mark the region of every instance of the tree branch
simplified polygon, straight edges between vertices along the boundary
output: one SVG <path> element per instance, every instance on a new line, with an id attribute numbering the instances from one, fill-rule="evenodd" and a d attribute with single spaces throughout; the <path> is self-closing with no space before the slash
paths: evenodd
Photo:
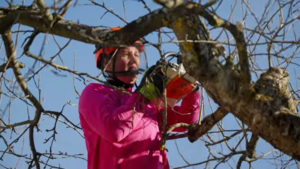
<path id="1" fill-rule="evenodd" d="M 40 168 L 38 156 L 40 154 L 36 152 L 34 141 L 34 127 L 36 126 L 40 119 L 41 114 L 44 110 L 41 104 L 40 103 L 30 91 L 27 86 L 26 82 L 25 82 L 19 69 L 19 65 L 16 58 L 16 54 L 12 39 L 10 29 L 2 34 L 2 38 L 5 46 L 6 55 L 10 63 L 9 63 L 13 69 L 13 71 L 17 81 L 25 95 L 31 102 L 36 108 L 36 111 L 34 119 L 30 122 L 29 132 L 30 146 L 33 154 L 33 158 L 35 162 L 36 168 L 38 169 Z"/>
<path id="2" fill-rule="evenodd" d="M 247 154 L 246 154 L 248 158 L 256 158 L 256 153 L 255 149 L 257 145 L 259 138 L 259 136 L 255 134 L 252 134 L 251 138 L 248 144 L 247 145 L 246 150 Z"/>
<path id="3" fill-rule="evenodd" d="M 211 114 L 204 117 L 200 125 L 198 124 L 193 124 L 188 127 L 188 137 L 189 141 L 193 142 L 197 140 L 199 138 L 205 134 L 210 130 L 212 129 L 215 124 L 216 124 L 225 117 L 228 113 L 227 111 L 223 110 L 219 107 L 215 112 Z"/>
<path id="4" fill-rule="evenodd" d="M 5 121 L 1 120 L 4 125 L 6 126 L 1 126 L 0 124 L 0 129 L 5 129 L 12 128 L 23 125 L 30 124 L 31 122 L 31 120 L 24 121 L 12 124 L 7 124 L 5 123 L 4 123 L 4 122 Z"/>
<path id="5" fill-rule="evenodd" d="M 9 63 L 5 63 L 1 65 L 0 66 L 0 72 L 5 72 L 7 69 L 12 68 L 10 64 Z M 20 62 L 17 63 L 19 68 L 24 68 L 25 66 L 26 65 Z"/>
<path id="6" fill-rule="evenodd" d="M 41 11 L 44 11 L 45 16 L 44 16 L 48 21 L 52 21 L 53 19 L 53 17 L 51 13 L 50 14 L 50 9 L 47 9 L 47 7 L 44 1 L 45 0 L 35 0 L 36 3 L 38 7 Z"/>

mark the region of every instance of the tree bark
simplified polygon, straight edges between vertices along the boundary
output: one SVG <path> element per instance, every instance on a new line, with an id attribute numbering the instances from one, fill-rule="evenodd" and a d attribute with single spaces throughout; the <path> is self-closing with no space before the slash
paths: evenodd
<path id="1" fill-rule="evenodd" d="M 296 104 L 293 99 L 290 91 L 288 87 L 289 79 L 289 75 L 287 71 L 283 69 L 274 67 L 263 73 L 256 83 L 251 82 L 245 83 L 244 76 L 248 76 L 247 73 L 241 71 L 241 69 L 235 69 L 230 63 L 223 65 L 219 63 L 216 57 L 212 52 L 213 46 L 209 43 L 193 43 L 188 42 L 179 44 L 183 56 L 183 61 L 185 68 L 190 75 L 196 78 L 210 95 L 211 98 L 221 107 L 231 112 L 243 122 L 250 127 L 253 133 L 258 135 L 264 139 L 276 148 L 293 157 L 300 160 L 300 119 L 296 109 Z M 193 40 L 208 40 L 204 34 L 203 27 L 199 23 L 196 15 L 189 10 L 184 14 L 179 16 L 173 15 L 175 21 L 168 25 L 174 32 L 177 38 L 181 40 L 187 38 Z M 201 126 L 196 126 L 199 132 L 189 137 L 190 141 L 194 141 L 201 136 Z M 198 12 L 207 19 L 207 13 Z M 238 57 L 246 57 L 241 55 Z"/>
<path id="2" fill-rule="evenodd" d="M 201 21 L 199 15 L 207 19 L 212 26 L 223 27 L 230 31 L 234 36 L 237 43 L 240 61 L 239 68 L 233 67 L 229 60 L 224 66 L 217 60 L 216 46 L 212 43 L 195 43 L 188 41 L 179 44 L 183 57 L 183 61 L 185 68 L 189 74 L 198 80 L 213 100 L 223 109 L 230 112 L 251 128 L 252 132 L 264 139 L 276 148 L 296 159 L 300 159 L 300 118 L 297 112 L 295 103 L 288 87 L 289 75 L 287 71 L 279 68 L 271 68 L 261 76 L 257 82 L 251 82 L 247 52 L 241 28 L 223 20 L 205 10 L 202 6 L 198 6 L 191 2 L 185 2 L 173 7 L 160 9 L 141 17 L 125 26 L 124 28 L 116 32 L 110 32 L 99 27 L 92 27 L 69 21 L 59 18 L 51 28 L 39 12 L 13 11 L 6 13 L 6 17 L 0 18 L 0 31 L 8 28 L 6 26 L 12 23 L 20 23 L 34 28 L 42 32 L 48 32 L 60 36 L 77 40 L 82 42 L 94 44 L 126 45 L 133 41 L 142 37 L 157 29 L 165 26 L 171 28 L 174 32 L 178 40 L 210 40 L 208 32 Z M 190 141 L 194 141 L 202 135 L 200 127 L 194 124 L 193 135 L 189 136 Z"/>

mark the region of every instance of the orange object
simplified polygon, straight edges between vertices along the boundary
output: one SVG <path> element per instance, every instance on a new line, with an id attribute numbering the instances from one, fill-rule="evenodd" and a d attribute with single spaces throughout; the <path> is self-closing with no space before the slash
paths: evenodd
<path id="1" fill-rule="evenodd" d="M 188 93 L 189 93 L 196 87 L 189 82 L 183 78 L 178 74 L 179 75 L 177 75 L 167 83 L 166 89 L 167 91 L 167 95 L 166 93 L 167 98 L 175 99 L 179 99 Z"/>
<path id="2" fill-rule="evenodd" d="M 169 80 L 167 82 L 166 86 L 166 90 L 167 104 L 171 107 L 172 107 L 183 98 L 188 94 L 192 92 L 197 86 L 197 81 L 192 77 L 187 74 L 182 64 L 172 64 L 174 65 L 170 65 L 167 67 L 166 76 L 167 76 Z"/>

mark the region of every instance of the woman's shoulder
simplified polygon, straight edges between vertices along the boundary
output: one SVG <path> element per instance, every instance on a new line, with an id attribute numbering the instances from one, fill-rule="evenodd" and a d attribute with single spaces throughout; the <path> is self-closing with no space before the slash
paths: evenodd
<path id="1" fill-rule="evenodd" d="M 98 83 L 90 83 L 84 88 L 80 96 L 80 98 L 85 99 L 86 101 L 86 97 L 88 99 L 97 98 L 95 97 L 100 97 L 103 99 L 107 98 L 111 99 L 122 98 L 128 98 L 123 96 L 126 96 L 124 95 L 130 96 L 132 93 L 132 91 L 128 90 L 125 92 L 120 91 L 117 89 L 115 89 L 107 85 Z"/>
<path id="2" fill-rule="evenodd" d="M 82 91 L 81 94 L 80 98 L 85 98 L 86 96 L 89 97 L 94 95 L 98 95 L 102 93 L 106 93 L 109 92 L 109 87 L 105 86 L 107 85 L 96 83 L 91 83 L 87 85 L 86 85 Z"/>
<path id="3" fill-rule="evenodd" d="M 95 100 L 100 101 L 107 101 L 120 102 L 121 97 L 123 100 L 124 99 L 128 97 L 122 97 L 125 94 L 119 94 L 121 93 L 117 91 L 112 88 L 111 87 L 104 84 L 96 83 L 91 83 L 87 85 L 86 85 L 84 89 L 82 91 L 79 98 L 79 105 L 85 105 L 95 101 Z"/>
<path id="4" fill-rule="evenodd" d="M 98 92 L 111 90 L 109 89 L 111 88 L 106 85 L 98 83 L 92 83 L 88 84 L 83 90 L 82 93 L 89 92 L 93 91 L 94 92 Z"/>

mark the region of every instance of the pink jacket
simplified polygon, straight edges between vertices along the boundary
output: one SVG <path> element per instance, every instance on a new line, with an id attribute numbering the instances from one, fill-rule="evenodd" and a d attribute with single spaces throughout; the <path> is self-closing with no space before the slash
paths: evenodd
<path id="1" fill-rule="evenodd" d="M 140 94 L 134 93 L 131 88 L 127 90 L 133 95 L 123 94 L 121 91 L 115 90 L 105 85 L 95 83 L 91 83 L 84 88 L 79 100 L 79 111 L 80 123 L 84 133 L 87 151 L 88 169 L 168 169 L 169 167 L 165 151 L 160 151 L 160 141 L 161 139 L 160 122 L 162 118 L 158 110 L 163 111 L 163 108 L 158 109 L 147 101 Z M 199 92 L 194 92 L 185 97 L 182 101 L 181 106 L 176 106 L 172 109 L 168 109 L 167 119 L 169 127 L 179 122 L 192 123 L 196 123 L 199 113 Z M 184 131 L 184 128 L 179 128 L 174 131 Z M 134 111 L 134 106 L 136 107 Z"/>

